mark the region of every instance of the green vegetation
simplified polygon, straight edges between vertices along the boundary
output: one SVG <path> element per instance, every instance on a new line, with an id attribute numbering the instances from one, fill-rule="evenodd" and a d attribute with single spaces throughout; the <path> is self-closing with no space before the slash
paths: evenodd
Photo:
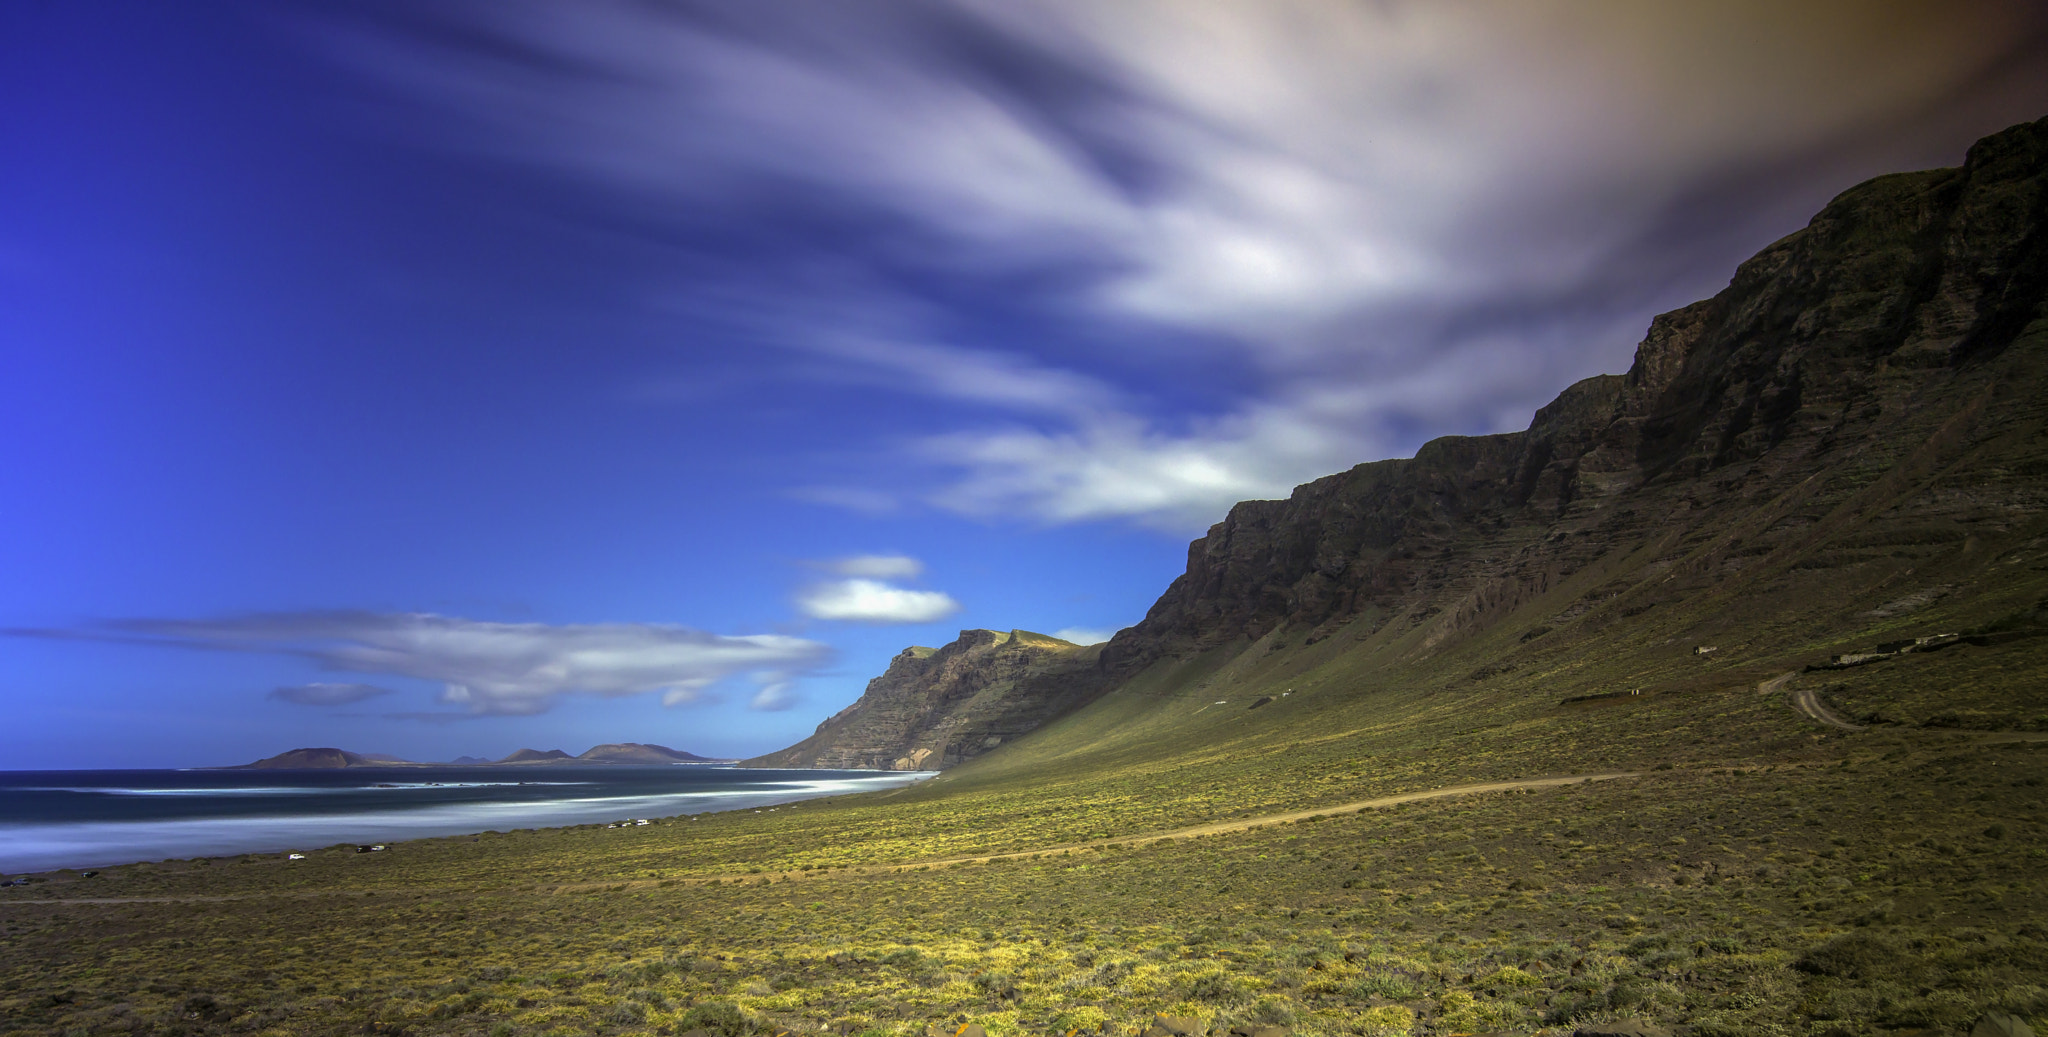
<path id="1" fill-rule="evenodd" d="M 1695 1034 L 1956 1032 L 1989 1007 L 2048 1022 L 2047 744 L 2026 731 L 1898 723 L 1847 733 L 1817 726 L 1750 680 L 1779 666 L 1724 667 L 1716 689 L 1559 707 L 1579 686 L 1524 676 L 1317 694 L 1346 674 L 1347 656 L 1262 684 L 1293 695 L 1213 722 L 1216 673 L 1196 660 L 989 758 L 908 790 L 610 830 L 597 826 L 412 842 L 366 856 L 337 846 L 292 863 L 274 857 L 132 865 L 0 891 L 0 1033 L 587 1034 L 921 1033 L 927 1022 L 973 1018 L 996 1036 L 1134 1027 L 1155 1011 L 1310 1034 L 1568 1032 L 1575 1023 L 1633 1015 L 1692 1025 Z M 1945 691 L 1954 709 L 2020 717 L 2048 639 L 2023 639 L 1797 678 L 1829 683 L 1832 704 L 1854 715 L 1867 701 L 1916 701 L 1943 666 L 1985 685 Z M 1361 811 L 1340 805 L 1446 785 L 1578 772 L 1630 771 L 1598 782 L 1435 798 Z M 1166 834 L 1285 811 L 1306 816 L 1188 838 Z M 1075 725 L 1120 732 L 1090 745 Z"/>

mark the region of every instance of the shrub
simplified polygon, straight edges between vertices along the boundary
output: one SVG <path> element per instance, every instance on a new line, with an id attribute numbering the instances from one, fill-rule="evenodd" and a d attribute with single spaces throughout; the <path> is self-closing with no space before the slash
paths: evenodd
<path id="1" fill-rule="evenodd" d="M 1284 1026 L 1292 1026 L 1296 1020 L 1296 1015 L 1290 1003 L 1284 999 L 1273 997 L 1262 997 L 1257 1000 L 1245 1014 L 1246 1021 L 1258 1024 Z"/>
<path id="2" fill-rule="evenodd" d="M 1362 998 L 1375 998 L 1392 1001 L 1407 1001 L 1420 997 L 1421 986 L 1412 978 L 1404 974 L 1391 972 L 1382 972 L 1368 975 L 1359 980 L 1355 987 L 1357 995 Z"/>
<path id="3" fill-rule="evenodd" d="M 1351 1028 L 1356 1033 L 1366 1037 L 1395 1037 L 1408 1034 L 1414 1028 L 1415 1014 L 1405 1006 L 1387 1005 L 1370 1009 L 1360 1015 Z"/>
<path id="4" fill-rule="evenodd" d="M 1489 982 L 1503 987 L 1519 989 L 1539 986 L 1541 982 L 1539 978 L 1514 966 L 1508 966 L 1498 970 L 1489 977 Z"/>
<path id="5" fill-rule="evenodd" d="M 984 972 L 974 976 L 973 985 L 985 995 L 1000 1000 L 1017 1000 L 1021 994 L 1015 977 L 1003 972 Z"/>
<path id="6" fill-rule="evenodd" d="M 1185 1000 L 1224 1005 L 1238 1004 L 1248 999 L 1249 993 L 1233 981 L 1231 976 L 1219 972 L 1212 972 L 1193 977 L 1185 987 Z"/>
<path id="7" fill-rule="evenodd" d="M 710 1002 L 696 1005 L 683 1015 L 676 1027 L 679 1032 L 686 1032 L 696 1029 L 704 1029 L 719 1037 L 746 1037 L 755 1029 L 753 1021 L 748 1014 L 737 1006 L 726 1002 Z"/>
<path id="8" fill-rule="evenodd" d="M 1897 961 L 1900 949 L 1888 938 L 1865 931 L 1856 931 L 1826 942 L 1812 949 L 1793 963 L 1794 968 L 1813 974 L 1842 978 L 1867 978 Z"/>

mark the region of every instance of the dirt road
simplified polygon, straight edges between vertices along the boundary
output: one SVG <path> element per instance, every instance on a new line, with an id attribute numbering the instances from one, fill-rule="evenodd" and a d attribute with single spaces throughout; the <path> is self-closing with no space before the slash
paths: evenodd
<path id="1" fill-rule="evenodd" d="M 1852 723 L 1834 713 L 1819 701 L 1817 694 L 1810 685 L 1793 689 L 1788 694 L 1788 699 L 1795 709 L 1817 722 L 1846 731 L 1860 731 L 1864 727 Z M 1758 692 L 1766 694 L 1778 692 L 1799 675 L 1800 671 L 1789 671 L 1758 684 Z"/>

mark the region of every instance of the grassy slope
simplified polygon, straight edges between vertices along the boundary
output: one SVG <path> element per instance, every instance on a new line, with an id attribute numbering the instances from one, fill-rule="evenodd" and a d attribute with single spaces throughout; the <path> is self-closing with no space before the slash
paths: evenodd
<path id="1" fill-rule="evenodd" d="M 1803 674 L 1840 713 L 1889 721 L 1851 734 L 1816 725 L 1755 686 L 1773 674 L 1899 636 L 1985 626 L 2048 597 L 2038 521 L 1996 537 L 1886 546 L 1881 565 L 1800 568 L 1795 557 L 1627 617 L 1633 579 L 1656 580 L 1675 530 L 1629 545 L 1487 626 L 1423 652 L 1430 624 L 1370 615 L 1310 646 L 1284 632 L 1162 666 L 1014 746 L 905 791 L 623 830 L 573 829 L 406 843 L 385 854 L 140 865 L 0 893 L 0 1033 L 258 1032 L 677 1033 L 737 1008 L 747 1025 L 899 1033 L 964 1014 L 1008 1034 L 1133 1021 L 1157 1009 L 1236 1021 L 1277 1020 L 1309 1033 L 1567 1031 L 1574 1021 L 1641 1013 L 1709 1033 L 1957 1031 L 1990 1005 L 2048 1013 L 2043 851 L 2048 751 L 2027 738 L 2047 711 L 2048 637 L 1958 648 L 1847 670 Z M 1448 799 L 1180 842 L 1084 848 L 1051 858 L 924 866 L 977 852 L 1046 847 L 1475 780 L 1627 769 L 1639 776 L 1589 785 Z M 1805 544 L 1802 559 L 1851 549 L 1867 527 L 1848 522 Z M 1552 621 L 1593 588 L 1603 603 L 1566 623 Z M 1882 511 L 1941 474 L 1859 504 Z M 1568 697 L 1641 688 L 1644 693 L 1561 706 Z M 1929 587 L 1948 588 L 1924 604 L 1884 608 Z M 1861 488 L 1820 488 L 1850 503 Z M 1694 655 L 1705 629 L 1719 650 Z"/>

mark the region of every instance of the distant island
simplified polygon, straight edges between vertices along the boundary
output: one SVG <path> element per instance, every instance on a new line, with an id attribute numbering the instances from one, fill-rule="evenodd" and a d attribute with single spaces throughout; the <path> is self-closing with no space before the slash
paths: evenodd
<path id="1" fill-rule="evenodd" d="M 229 766 L 218 769 L 324 769 L 446 766 L 521 766 L 559 764 L 665 765 L 672 764 L 717 764 L 735 761 L 705 757 L 660 745 L 644 743 L 608 743 L 595 746 L 574 757 L 561 749 L 540 750 L 522 748 L 498 760 L 464 756 L 442 763 L 407 760 L 393 755 L 377 753 L 358 753 L 331 747 L 298 748 L 247 764 Z"/>

